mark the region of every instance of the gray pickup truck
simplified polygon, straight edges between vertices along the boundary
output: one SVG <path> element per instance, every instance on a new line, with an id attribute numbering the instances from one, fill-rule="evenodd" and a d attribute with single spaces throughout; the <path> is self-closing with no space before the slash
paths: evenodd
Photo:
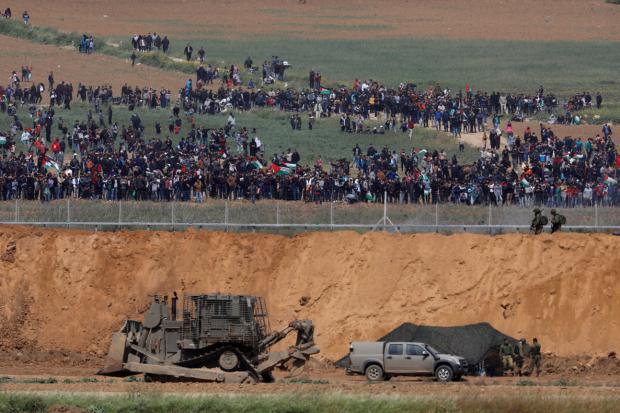
<path id="1" fill-rule="evenodd" d="M 349 352 L 349 364 L 346 370 L 348 374 L 364 374 L 369 381 L 379 381 L 402 375 L 418 376 L 435 376 L 438 381 L 445 382 L 459 379 L 466 374 L 468 366 L 464 358 L 453 355 L 443 354 L 426 344 L 417 342 L 351 342 Z"/>

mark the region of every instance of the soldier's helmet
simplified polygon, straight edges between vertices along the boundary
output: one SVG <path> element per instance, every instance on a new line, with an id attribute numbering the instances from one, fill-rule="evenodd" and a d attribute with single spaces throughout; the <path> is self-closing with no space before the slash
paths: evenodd
<path id="1" fill-rule="evenodd" d="M 536 208 L 532 211 L 536 214 L 537 214 L 541 212 L 542 211 L 538 208 Z"/>
<path id="2" fill-rule="evenodd" d="M 553 216 L 554 215 L 556 214 L 556 210 L 555 209 L 551 209 L 550 212 Z"/>

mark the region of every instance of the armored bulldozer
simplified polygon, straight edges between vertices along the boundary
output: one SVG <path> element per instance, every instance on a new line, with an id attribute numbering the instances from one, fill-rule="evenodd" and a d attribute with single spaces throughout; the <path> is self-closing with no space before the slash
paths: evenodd
<path id="1" fill-rule="evenodd" d="M 311 320 L 294 320 L 284 329 L 271 332 L 265 303 L 262 297 L 212 294 L 208 295 L 184 295 L 181 319 L 177 321 L 176 296 L 168 306 L 168 297 L 160 295 L 153 296 L 151 304 L 144 316 L 144 321 L 126 320 L 119 332 L 114 333 L 105 366 L 97 373 L 103 375 L 124 376 L 143 373 L 148 380 L 194 380 L 238 383 L 262 381 L 267 382 L 273 381 L 273 369 L 278 368 L 286 369 L 291 376 L 299 373 L 311 356 L 320 352 L 313 342 L 314 327 Z M 295 345 L 283 351 L 269 352 L 271 347 L 295 331 L 297 335 Z"/>

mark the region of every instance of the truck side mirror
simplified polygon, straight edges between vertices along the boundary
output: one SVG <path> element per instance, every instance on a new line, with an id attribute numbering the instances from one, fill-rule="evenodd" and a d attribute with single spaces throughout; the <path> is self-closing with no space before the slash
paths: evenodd
<path id="1" fill-rule="evenodd" d="M 422 354 L 424 357 L 428 357 L 429 355 L 429 353 L 428 352 L 424 350 L 423 352 L 422 350 Z"/>

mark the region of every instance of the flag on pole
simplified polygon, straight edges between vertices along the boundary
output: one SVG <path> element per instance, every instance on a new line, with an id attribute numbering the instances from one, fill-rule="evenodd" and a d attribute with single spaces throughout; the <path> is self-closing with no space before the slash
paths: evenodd
<path id="1" fill-rule="evenodd" d="M 49 172 L 54 172 L 57 174 L 61 173 L 60 172 L 60 168 L 59 165 L 55 162 L 49 159 L 48 159 L 45 164 L 46 171 Z"/>

